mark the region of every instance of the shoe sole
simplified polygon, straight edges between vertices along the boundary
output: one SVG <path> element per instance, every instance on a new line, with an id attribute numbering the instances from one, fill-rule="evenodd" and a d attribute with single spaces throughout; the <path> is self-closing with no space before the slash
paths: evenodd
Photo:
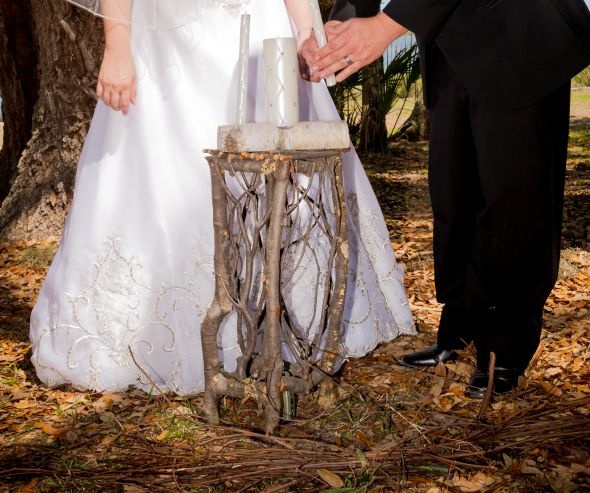
<path id="1" fill-rule="evenodd" d="M 448 362 L 452 362 L 458 359 L 459 355 L 460 354 L 456 353 L 443 360 L 438 360 L 437 362 L 429 363 L 409 363 L 405 361 L 403 357 L 401 359 L 397 360 L 400 365 L 405 367 L 414 368 L 424 368 L 437 366 L 440 363 L 446 364 Z"/>

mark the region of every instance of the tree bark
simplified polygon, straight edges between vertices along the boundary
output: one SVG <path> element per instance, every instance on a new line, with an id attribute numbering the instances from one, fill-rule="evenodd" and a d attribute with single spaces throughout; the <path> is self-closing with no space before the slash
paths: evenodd
<path id="1" fill-rule="evenodd" d="M 411 114 L 404 124 L 400 128 L 397 134 L 397 137 L 404 138 L 410 141 L 427 140 L 429 136 L 429 123 L 428 112 L 421 98 L 419 97 L 416 102 Z"/>
<path id="2" fill-rule="evenodd" d="M 76 165 L 95 103 L 94 90 L 102 43 L 102 27 L 99 20 L 76 9 L 62 0 L 0 0 L 0 92 L 4 100 L 4 119 L 5 144 L 0 155 L 0 237 L 2 241 L 20 239 L 38 239 L 60 234 L 72 191 Z"/>
<path id="3" fill-rule="evenodd" d="M 3 98 L 3 115 L 5 124 L 3 145 L 3 149 L 0 155 L 0 201 L 6 196 L 19 158 L 31 133 L 31 128 L 33 109 L 38 91 L 37 61 L 32 38 L 32 19 L 30 13 L 30 2 L 26 0 L 0 0 L 0 62 L 2 69 L 0 73 L 0 87 Z"/>

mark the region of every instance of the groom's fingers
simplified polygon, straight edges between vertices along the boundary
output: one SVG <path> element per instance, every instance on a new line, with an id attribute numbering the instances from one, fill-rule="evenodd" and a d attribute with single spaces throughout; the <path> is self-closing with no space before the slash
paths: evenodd
<path id="1" fill-rule="evenodd" d="M 345 47 L 329 52 L 314 63 L 314 69 L 318 72 L 320 77 L 324 78 L 346 67 L 346 56 L 353 60 L 350 55 L 348 55 Z"/>
<path id="2" fill-rule="evenodd" d="M 342 30 L 337 35 L 333 36 L 329 42 L 317 52 L 316 57 L 317 61 L 327 58 L 334 54 L 336 51 L 344 49 L 350 42 L 349 38 L 350 38 L 349 34 L 347 30 Z"/>
<path id="3" fill-rule="evenodd" d="M 352 48 L 348 48 L 348 44 L 344 42 L 341 47 L 333 51 L 317 62 L 315 66 L 320 78 L 325 78 L 332 74 L 338 73 L 337 81 L 340 82 L 365 65 L 363 55 L 356 49 Z"/>
<path id="4" fill-rule="evenodd" d="M 319 78 L 323 79 L 335 73 L 337 82 L 341 82 L 364 66 L 361 62 L 355 61 L 352 56 L 347 56 L 346 58 L 343 56 L 322 70 L 318 74 Z"/>
<path id="5" fill-rule="evenodd" d="M 347 21 L 336 25 L 331 30 L 331 39 L 316 55 L 314 62 L 314 68 L 319 71 L 320 77 L 326 77 L 338 71 L 352 67 L 359 60 L 358 55 L 357 44 L 354 39 L 357 38 L 355 24 L 351 21 Z M 361 68 L 356 65 L 356 69 Z"/>

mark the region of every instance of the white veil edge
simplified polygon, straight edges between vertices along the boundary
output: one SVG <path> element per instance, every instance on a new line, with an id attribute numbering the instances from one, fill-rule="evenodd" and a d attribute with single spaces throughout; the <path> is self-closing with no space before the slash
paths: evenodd
<path id="1" fill-rule="evenodd" d="M 173 30 L 194 22 L 199 22 L 203 8 L 222 8 L 237 14 L 251 0 L 65 0 L 65 1 L 101 18 L 135 25 L 154 30 Z"/>
<path id="2" fill-rule="evenodd" d="M 157 29 L 161 27 L 158 21 L 157 8 L 157 0 L 65 0 L 66 2 L 76 6 L 100 18 L 131 24 L 136 24 L 149 29 Z M 129 6 L 135 2 L 140 2 L 143 4 L 140 9 L 134 9 L 132 16 Z M 105 15 L 105 10 L 111 11 Z M 121 8 L 116 8 L 118 3 Z"/>

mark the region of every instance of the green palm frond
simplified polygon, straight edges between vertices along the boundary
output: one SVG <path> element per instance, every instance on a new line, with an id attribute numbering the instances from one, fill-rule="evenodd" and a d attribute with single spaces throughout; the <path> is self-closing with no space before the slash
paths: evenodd
<path id="1" fill-rule="evenodd" d="M 379 90 L 378 107 L 373 109 L 378 113 L 384 116 L 390 112 L 399 99 L 405 101 L 408 97 L 411 87 L 420 79 L 420 72 L 417 45 L 414 43 L 396 53 L 385 70 L 383 77 L 383 81 Z M 331 88 L 330 91 L 341 116 L 349 126 L 352 141 L 356 144 L 358 140 L 358 131 L 360 126 L 362 111 L 362 98 L 363 70 L 352 75 L 344 81 Z"/>

